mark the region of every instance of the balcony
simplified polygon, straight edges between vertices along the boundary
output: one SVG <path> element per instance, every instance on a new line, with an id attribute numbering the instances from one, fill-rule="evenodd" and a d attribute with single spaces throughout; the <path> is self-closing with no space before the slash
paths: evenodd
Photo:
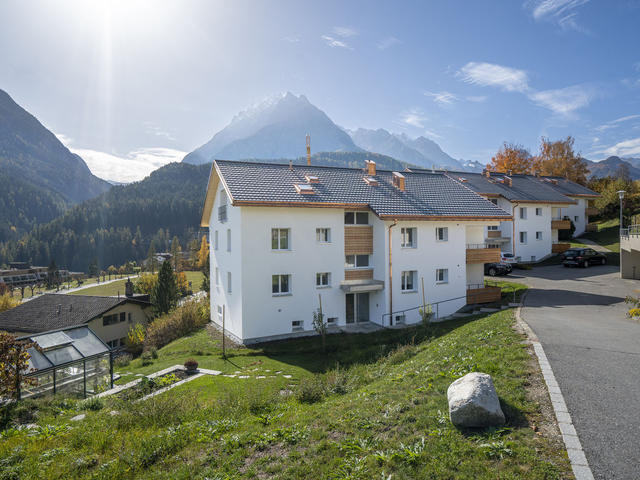
<path id="1" fill-rule="evenodd" d="M 221 223 L 225 223 L 227 220 L 227 205 L 222 205 L 218 207 L 218 221 Z"/>
<path id="2" fill-rule="evenodd" d="M 597 232 L 598 230 L 598 225 L 594 223 L 590 223 L 586 225 L 585 231 L 588 232 Z"/>
<path id="3" fill-rule="evenodd" d="M 487 286 L 480 284 L 478 285 L 468 285 L 467 288 L 466 298 L 467 304 L 477 304 L 497 302 L 501 300 L 501 288 L 496 286 Z"/>
<path id="4" fill-rule="evenodd" d="M 561 243 L 557 242 L 552 244 L 552 253 L 556 254 L 563 253 L 568 250 L 571 246 L 570 243 Z"/>
<path id="5" fill-rule="evenodd" d="M 505 243 L 510 241 L 510 237 L 504 237 L 502 232 L 498 230 L 488 230 L 487 235 L 486 240 L 485 238 L 486 243 L 494 244 L 498 244 Z"/>
<path id="6" fill-rule="evenodd" d="M 571 227 L 571 223 L 569 219 L 552 219 L 551 224 L 551 229 L 562 230 L 569 230 Z"/>
<path id="7" fill-rule="evenodd" d="M 590 206 L 585 208 L 585 215 L 590 216 L 594 216 L 599 214 L 599 210 L 595 207 Z"/>
<path id="8" fill-rule="evenodd" d="M 501 256 L 499 248 L 489 247 L 488 244 L 483 243 L 481 244 L 467 244 L 466 249 L 466 263 L 469 264 L 500 262 Z"/>

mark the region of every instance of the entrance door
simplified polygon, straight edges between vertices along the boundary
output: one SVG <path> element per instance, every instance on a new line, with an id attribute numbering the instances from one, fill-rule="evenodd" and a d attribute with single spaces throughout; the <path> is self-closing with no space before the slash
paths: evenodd
<path id="1" fill-rule="evenodd" d="M 369 294 L 367 291 L 366 293 L 346 294 L 346 324 L 354 323 L 369 322 Z"/>

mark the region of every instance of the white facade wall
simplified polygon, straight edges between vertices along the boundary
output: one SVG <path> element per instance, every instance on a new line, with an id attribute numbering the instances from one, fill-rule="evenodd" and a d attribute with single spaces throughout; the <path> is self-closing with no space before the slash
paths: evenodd
<path id="1" fill-rule="evenodd" d="M 562 208 L 562 214 L 568 216 L 575 225 L 574 237 L 579 236 L 585 232 L 588 219 L 585 214 L 585 211 L 588 205 L 588 200 L 580 197 L 569 197 L 573 200 L 577 202 L 577 204 Z"/>
<path id="2" fill-rule="evenodd" d="M 515 210 L 515 255 L 520 257 L 522 262 L 538 261 L 551 254 L 552 237 L 551 231 L 552 208 L 549 204 L 526 203 L 519 203 Z M 520 216 L 520 208 L 526 208 L 527 218 L 523 220 Z M 526 232 L 526 243 L 521 242 L 521 232 Z M 542 239 L 537 238 L 537 232 L 541 232 Z M 536 209 L 540 209 L 540 215 L 536 215 Z"/>

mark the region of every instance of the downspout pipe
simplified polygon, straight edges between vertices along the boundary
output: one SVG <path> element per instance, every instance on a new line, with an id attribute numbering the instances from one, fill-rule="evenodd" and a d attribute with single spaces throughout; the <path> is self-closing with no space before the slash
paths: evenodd
<path id="1" fill-rule="evenodd" d="M 392 285 L 393 287 L 392 278 L 392 272 L 393 268 L 392 257 L 392 228 L 396 226 L 398 222 L 397 219 L 394 219 L 393 224 L 390 225 L 388 229 L 388 239 L 389 261 L 389 277 L 388 281 L 389 285 L 389 307 L 390 325 L 392 325 L 393 319 L 392 315 L 393 313 L 393 294 Z"/>
<path id="2" fill-rule="evenodd" d="M 520 204 L 517 202 L 513 205 L 512 214 L 512 218 L 513 216 L 512 223 L 512 253 L 514 257 L 514 261 L 515 260 L 516 254 L 516 249 L 515 244 L 516 246 L 515 229 L 515 222 L 516 218 L 515 211 L 516 207 Z"/>

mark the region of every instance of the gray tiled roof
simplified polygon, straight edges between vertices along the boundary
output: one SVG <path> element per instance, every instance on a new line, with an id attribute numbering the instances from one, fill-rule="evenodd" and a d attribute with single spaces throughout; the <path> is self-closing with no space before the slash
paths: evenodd
<path id="1" fill-rule="evenodd" d="M 448 177 L 441 172 L 401 172 L 405 177 L 405 192 L 400 192 L 392 183 L 392 171 L 378 170 L 375 178 L 379 184 L 373 187 L 364 182 L 365 169 L 294 165 L 292 170 L 285 164 L 260 163 L 216 160 L 215 165 L 229 190 L 234 202 L 278 203 L 295 205 L 316 203 L 362 205 L 368 206 L 379 216 L 471 217 L 511 217 L 508 213 L 497 207 L 462 184 Z M 311 184 L 316 194 L 308 195 L 297 193 L 293 184 L 304 184 L 306 174 L 319 176 L 319 183 Z"/>
<path id="2" fill-rule="evenodd" d="M 546 176 L 541 178 L 544 182 L 544 179 L 553 179 L 558 183 L 546 182 L 546 184 L 555 190 L 567 196 L 576 196 L 574 195 L 583 196 L 583 195 L 590 196 L 599 196 L 598 193 L 584 186 L 559 176 Z"/>
<path id="3" fill-rule="evenodd" d="M 460 177 L 466 179 L 465 185 L 478 193 L 485 194 L 499 195 L 511 201 L 530 202 L 538 202 L 561 203 L 573 204 L 575 201 L 569 198 L 556 188 L 552 188 L 552 184 L 532 175 L 515 174 L 510 176 L 512 180 L 512 186 L 510 187 L 498 181 L 506 175 L 499 173 L 491 173 L 489 178 L 480 173 L 462 172 L 447 172 L 448 176 L 459 181 Z"/>
<path id="4" fill-rule="evenodd" d="M 14 332 L 37 333 L 84 324 L 107 311 L 121 304 L 128 302 L 138 303 L 144 306 L 151 305 L 147 302 L 125 297 L 109 297 L 55 294 L 46 294 L 35 298 L 16 307 L 0 313 L 0 330 Z"/>

